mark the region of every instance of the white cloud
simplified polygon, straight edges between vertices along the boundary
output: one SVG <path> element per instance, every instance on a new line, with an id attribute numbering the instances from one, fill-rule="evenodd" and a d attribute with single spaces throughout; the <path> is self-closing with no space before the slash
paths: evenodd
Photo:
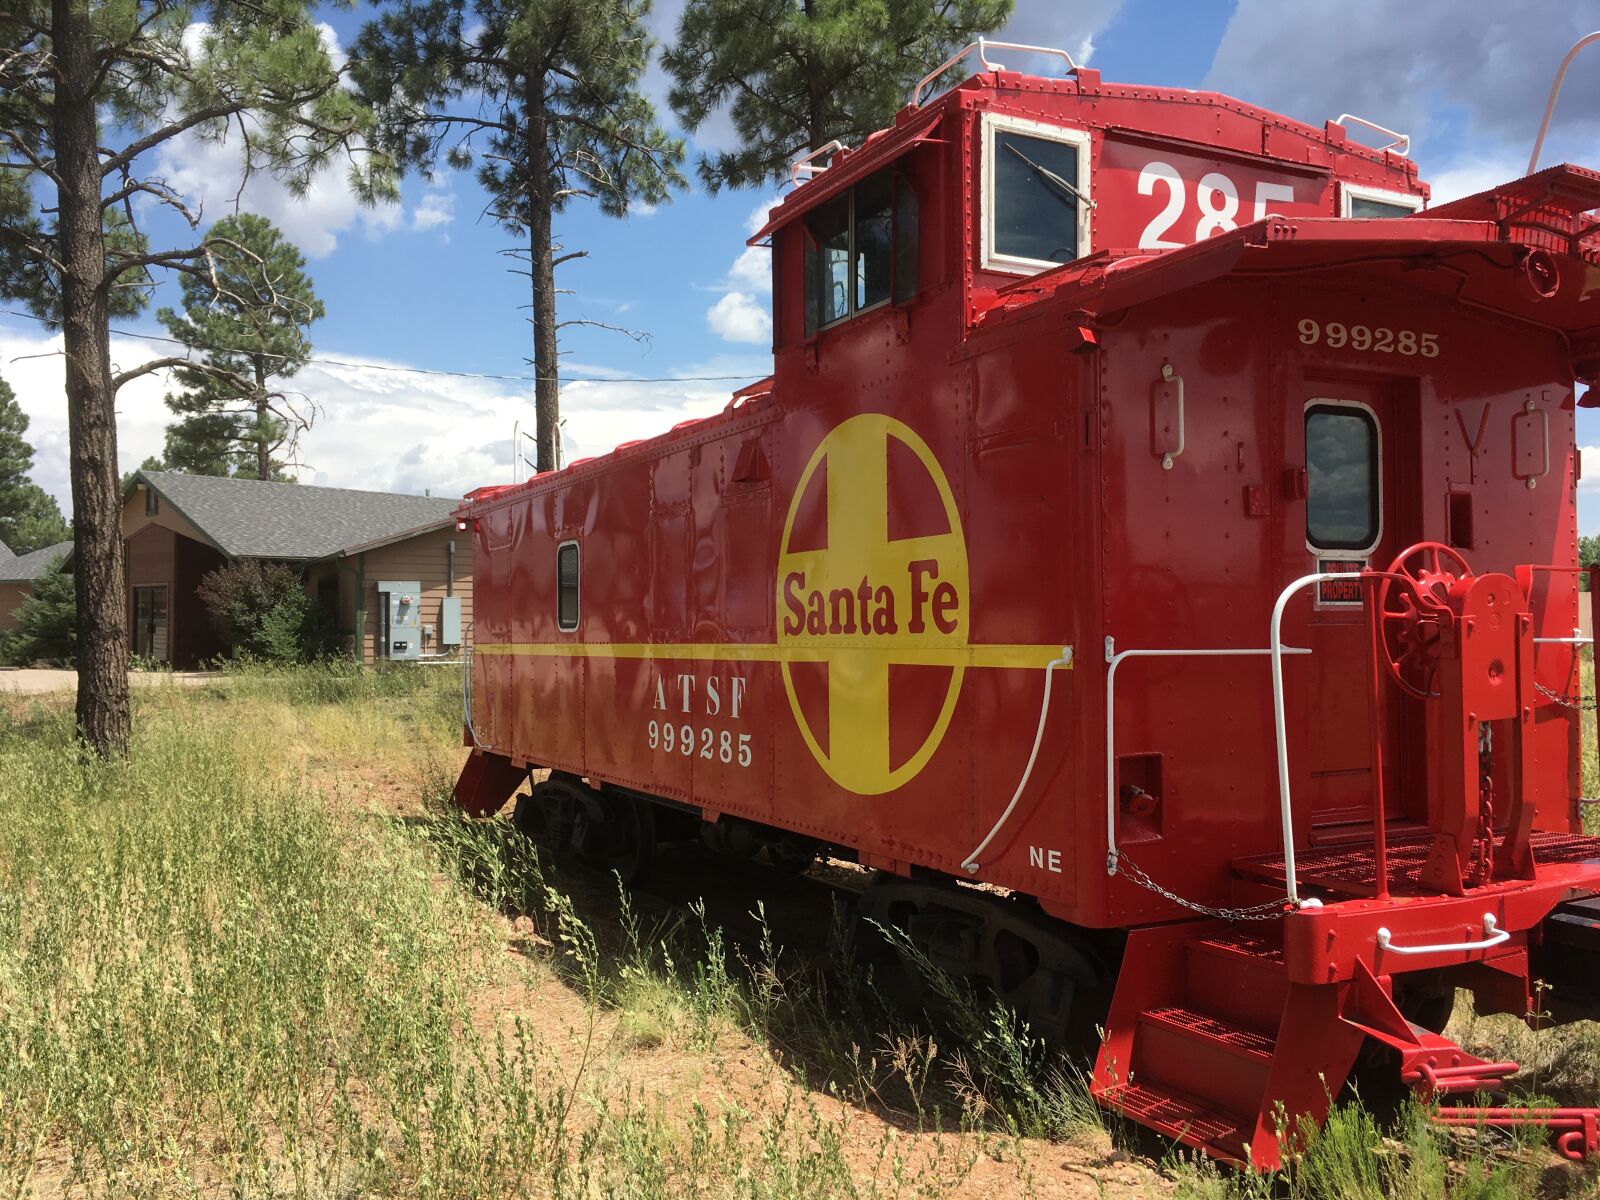
<path id="1" fill-rule="evenodd" d="M 512 424 L 519 419 L 530 431 L 534 417 L 531 381 L 467 379 L 415 374 L 385 368 L 407 365 L 322 348 L 322 354 L 351 365 L 308 364 L 290 383 L 317 403 L 321 413 L 302 444 L 302 481 L 330 486 L 452 495 L 512 478 Z M 662 434 L 681 420 L 714 414 L 728 403 L 730 384 L 671 381 L 645 384 L 618 382 L 570 383 L 563 386 L 564 450 L 569 459 L 603 453 L 621 442 Z M 68 448 L 60 338 L 32 328 L 0 325 L 0 370 L 31 420 L 28 438 L 36 450 L 34 479 L 69 509 Z M 126 472 L 162 450 L 169 413 L 162 401 L 167 381 L 159 374 L 141 378 L 123 389 L 117 400 L 120 469 Z M 112 336 L 112 359 L 123 370 L 165 350 L 158 345 Z M 726 364 L 712 364 L 703 374 L 733 374 Z"/>
<path id="2" fill-rule="evenodd" d="M 1063 4 L 1058 0 L 1017 0 L 1012 18 L 994 37 L 998 40 L 1064 49 L 1081 65 L 1087 65 L 1093 56 L 1096 36 L 1106 28 L 1122 7 L 1123 0 L 1078 0 L 1071 4 Z M 1019 55 L 1014 52 L 998 52 L 995 56 L 1009 68 L 1047 74 L 1060 74 L 1047 59 Z"/>
<path id="3" fill-rule="evenodd" d="M 1515 5 L 1465 7 L 1457 0 L 1411 0 L 1401 5 L 1374 0 L 1240 0 L 1214 59 L 1206 85 L 1316 124 L 1347 111 L 1413 134 L 1417 144 L 1462 133 L 1475 150 L 1504 143 L 1519 148 L 1525 165 L 1555 69 L 1572 42 L 1600 23 L 1600 0 L 1521 0 Z M 1600 125 L 1600 74 L 1591 63 L 1569 73 L 1553 127 L 1553 140 L 1590 149 Z"/>
<path id="4" fill-rule="evenodd" d="M 769 248 L 761 246 L 747 246 L 735 261 L 729 271 L 728 280 L 738 290 L 771 292 L 771 253 Z"/>
<path id="5" fill-rule="evenodd" d="M 450 188 L 431 188 L 426 191 L 412 214 L 412 228 L 418 231 L 425 231 L 451 223 L 454 219 L 455 195 Z"/>
<path id="6" fill-rule="evenodd" d="M 740 343 L 770 343 L 772 332 L 771 315 L 751 294 L 740 291 L 729 291 L 707 310 L 707 322 L 712 331 L 725 340 Z"/>
<path id="7" fill-rule="evenodd" d="M 194 129 L 162 144 L 151 157 L 149 174 L 164 180 L 207 223 L 240 209 L 267 217 L 312 258 L 325 256 L 336 247 L 338 235 L 357 226 L 373 237 L 403 226 L 405 216 L 398 205 L 386 203 L 370 208 L 362 205 L 350 183 L 348 162 L 337 158 L 316 174 L 304 194 L 297 195 L 267 171 L 258 171 L 245 178 L 242 139 L 237 122 L 232 122 L 216 136 L 204 137 Z M 319 23 L 318 30 L 336 69 L 347 59 L 332 27 Z M 201 54 L 206 25 L 195 22 L 184 31 L 184 45 L 192 56 Z M 157 203 L 148 197 L 141 197 L 145 207 Z M 253 128 L 256 122 L 247 117 L 246 124 Z"/>
<path id="8" fill-rule="evenodd" d="M 1590 493 L 1600 492 L 1600 446 L 1580 446 L 1580 474 L 1579 491 Z"/>

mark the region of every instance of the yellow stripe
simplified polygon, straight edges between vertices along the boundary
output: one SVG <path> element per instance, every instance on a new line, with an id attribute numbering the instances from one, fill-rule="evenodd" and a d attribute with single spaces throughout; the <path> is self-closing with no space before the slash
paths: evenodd
<path id="1" fill-rule="evenodd" d="M 1061 655 L 1061 645 L 974 644 L 963 646 L 849 639 L 821 639 L 786 643 L 496 643 L 475 645 L 474 654 L 546 657 L 735 662 L 807 662 L 826 661 L 835 654 L 868 651 L 881 654 L 892 664 L 994 668 L 1041 668 Z"/>

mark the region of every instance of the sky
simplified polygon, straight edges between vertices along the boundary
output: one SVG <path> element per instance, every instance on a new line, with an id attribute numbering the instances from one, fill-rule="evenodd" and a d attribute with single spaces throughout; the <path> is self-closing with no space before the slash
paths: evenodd
<path id="1" fill-rule="evenodd" d="M 528 282 L 504 254 L 512 240 L 483 214 L 486 196 L 467 172 L 406 179 L 400 204 L 364 210 L 337 169 L 324 173 L 300 199 L 260 174 L 241 190 L 236 146 L 185 138 L 158 151 L 152 167 L 214 220 L 240 206 L 273 219 L 303 250 L 327 315 L 311 331 L 316 357 L 292 381 L 319 412 L 301 450 L 303 483 L 455 496 L 513 476 L 513 430 L 533 420 Z M 1523 175 L 1554 69 L 1573 41 L 1600 26 L 1600 0 L 1521 0 L 1515 5 L 1462 4 L 1456 0 L 1019 0 L 1004 40 L 1064 47 L 1112 81 L 1214 89 L 1315 124 L 1349 111 L 1412 134 L 1412 153 L 1439 202 Z M 731 390 L 770 371 L 770 288 L 766 252 L 743 244 L 779 194 L 775 188 L 707 194 L 696 183 L 667 204 L 620 221 L 578 206 L 558 218 L 557 237 L 588 255 L 560 269 L 562 315 L 625 326 L 641 338 L 584 327 L 567 330 L 562 349 L 564 449 L 569 461 L 718 410 Z M 36 480 L 69 508 L 60 339 L 0 303 L 0 370 L 30 416 Z M 1600 166 L 1600 46 L 1569 74 L 1543 160 Z M 165 380 L 154 374 L 123 388 L 118 401 L 121 467 L 129 470 L 163 447 Z M 171 282 L 144 316 L 115 323 L 113 361 L 121 370 L 172 349 L 144 338 L 163 333 L 153 310 L 176 299 Z M 1600 411 L 1580 410 L 1578 431 L 1587 462 L 1580 491 L 1580 529 L 1600 533 Z M 374 10 L 365 5 L 321 11 L 331 43 L 347 47 Z M 649 22 L 657 39 L 670 40 L 684 0 L 657 0 Z M 729 144 L 727 123 L 714 118 L 690 140 L 691 155 Z M 653 65 L 645 84 L 670 128 L 665 76 Z M 150 212 L 151 233 L 179 245 L 185 232 L 160 213 Z M 1051 60 L 1007 55 L 1006 66 L 1049 71 Z"/>

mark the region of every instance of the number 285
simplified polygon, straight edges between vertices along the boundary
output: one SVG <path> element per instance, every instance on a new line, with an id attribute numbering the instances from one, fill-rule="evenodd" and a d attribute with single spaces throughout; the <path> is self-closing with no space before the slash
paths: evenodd
<path id="1" fill-rule="evenodd" d="M 1299 341 L 1305 345 L 1323 345 L 1330 349 L 1350 348 L 1357 351 L 1437 358 L 1440 353 L 1437 333 L 1400 330 L 1356 324 L 1347 325 L 1337 321 L 1322 323 L 1310 318 L 1301 318 L 1298 323 Z"/>

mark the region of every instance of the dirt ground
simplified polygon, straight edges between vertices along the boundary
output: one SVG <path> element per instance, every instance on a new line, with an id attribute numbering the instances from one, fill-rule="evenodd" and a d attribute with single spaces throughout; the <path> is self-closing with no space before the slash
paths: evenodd
<path id="1" fill-rule="evenodd" d="M 24 695 L 42 695 L 76 690 L 77 674 L 74 670 L 35 668 L 16 669 L 0 668 L 0 691 Z M 130 672 L 130 685 L 136 687 L 193 686 L 217 677 L 211 672 Z"/>

